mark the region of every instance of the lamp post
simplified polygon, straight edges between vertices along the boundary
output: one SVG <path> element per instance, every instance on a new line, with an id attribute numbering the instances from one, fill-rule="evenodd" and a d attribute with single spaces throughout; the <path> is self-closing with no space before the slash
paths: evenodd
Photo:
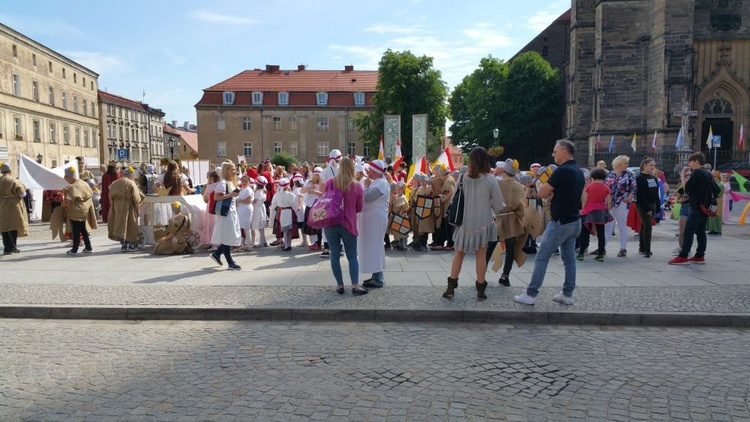
<path id="1" fill-rule="evenodd" d="M 36 160 L 38 164 L 41 164 L 43 160 L 44 157 L 40 154 L 39 153 L 36 157 Z"/>
<path id="2" fill-rule="evenodd" d="M 176 142 L 174 138 L 172 137 L 170 137 L 168 141 L 168 143 L 170 150 L 170 154 L 172 161 L 174 158 L 174 150 Z"/>
<path id="3" fill-rule="evenodd" d="M 492 132 L 494 140 L 494 145 L 497 145 L 499 136 L 499 129 L 495 128 Z"/>

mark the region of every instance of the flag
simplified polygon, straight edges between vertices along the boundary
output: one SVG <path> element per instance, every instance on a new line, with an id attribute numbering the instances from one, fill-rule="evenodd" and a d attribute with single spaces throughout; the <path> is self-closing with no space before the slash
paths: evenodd
<path id="1" fill-rule="evenodd" d="M 430 169 L 439 164 L 445 165 L 451 172 L 454 171 L 454 167 L 450 158 L 449 149 L 446 147 L 432 164 L 430 165 Z"/>
<path id="2" fill-rule="evenodd" d="M 655 152 L 657 145 L 657 131 L 655 131 L 654 134 L 651 146 L 652 152 Z"/>
<path id="3" fill-rule="evenodd" d="M 612 135 L 610 140 L 608 152 L 611 153 L 614 151 L 614 135 Z"/>
<path id="4" fill-rule="evenodd" d="M 431 175 L 431 170 L 430 168 L 426 157 L 422 157 L 420 161 L 420 163 L 419 167 L 421 172 L 429 176 Z"/>
<path id="5" fill-rule="evenodd" d="M 747 185 L 748 180 L 735 171 L 733 171 L 733 175 L 739 186 L 740 191 L 743 192 L 747 192 L 746 183 Z"/>
<path id="6" fill-rule="evenodd" d="M 677 137 L 676 143 L 675 145 L 676 149 L 680 150 L 682 146 L 683 138 L 682 127 L 681 127 Z"/>
<path id="7" fill-rule="evenodd" d="M 381 135 L 380 138 L 379 144 L 379 148 L 378 159 L 380 160 L 384 160 L 384 144 L 383 135 Z"/>
<path id="8" fill-rule="evenodd" d="M 598 151 L 600 149 L 601 145 L 601 141 L 600 134 L 598 134 L 597 137 L 595 146 L 595 150 Z"/>
<path id="9" fill-rule="evenodd" d="M 401 162 L 403 162 L 403 158 L 401 150 L 401 144 L 399 139 L 397 139 L 396 146 L 394 154 L 394 158 L 395 160 L 392 165 L 392 166 L 395 171 L 398 171 L 399 165 L 400 167 Z"/>
<path id="10" fill-rule="evenodd" d="M 448 167 L 451 172 L 455 171 L 455 167 L 452 160 L 449 149 L 447 146 L 444 151 L 445 152 L 447 157 L 448 157 Z"/>
<path id="11" fill-rule="evenodd" d="M 744 150 L 745 145 L 744 142 L 744 124 L 741 124 L 739 138 L 739 143 L 738 141 L 739 148 L 740 150 Z"/>
<path id="12" fill-rule="evenodd" d="M 637 148 L 637 137 L 635 133 L 634 133 L 631 144 L 631 147 L 634 153 L 636 152 Z"/>
<path id="13" fill-rule="evenodd" d="M 713 147 L 713 140 L 712 125 L 710 125 L 709 128 L 709 133 L 706 141 L 706 145 L 709 149 Z"/>

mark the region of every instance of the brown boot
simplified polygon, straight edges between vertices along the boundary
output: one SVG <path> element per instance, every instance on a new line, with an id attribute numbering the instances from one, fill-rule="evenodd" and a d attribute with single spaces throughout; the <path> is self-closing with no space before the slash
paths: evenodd
<path id="1" fill-rule="evenodd" d="M 446 298 L 451 299 L 454 297 L 454 291 L 458 286 L 458 278 L 452 279 L 454 278 L 447 277 L 448 285 L 446 290 L 443 294 L 442 297 Z"/>
<path id="2" fill-rule="evenodd" d="M 485 291 L 487 287 L 487 283 L 485 280 L 485 282 L 481 284 L 478 281 L 474 284 L 476 285 L 477 295 L 477 300 L 480 301 L 484 300 L 488 297 L 485 293 Z"/>

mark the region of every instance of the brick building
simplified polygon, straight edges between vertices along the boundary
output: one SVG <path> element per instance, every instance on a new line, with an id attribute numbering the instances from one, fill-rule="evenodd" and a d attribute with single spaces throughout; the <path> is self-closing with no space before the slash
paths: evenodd
<path id="1" fill-rule="evenodd" d="M 337 149 L 348 155 L 370 155 L 353 123 L 353 118 L 359 113 L 373 111 L 372 97 L 376 91 L 378 71 L 356 71 L 353 66 L 345 66 L 344 70 L 309 70 L 302 64 L 295 70 L 283 70 L 277 65 L 267 65 L 265 69 L 248 70 L 204 90 L 203 98 L 196 104 L 200 157 L 216 163 L 227 158 L 235 160 L 237 156 L 245 156 L 248 163 L 257 163 L 282 151 L 290 153 L 300 159 L 318 163 L 326 160 L 330 150 Z"/>
<path id="2" fill-rule="evenodd" d="M 720 163 L 745 156 L 746 151 L 740 151 L 737 144 L 740 125 L 745 123 L 746 132 L 750 122 L 750 0 L 572 0 L 570 34 L 570 60 L 567 75 L 566 136 L 578 144 L 582 162 L 593 164 L 595 158 L 595 141 L 598 134 L 608 144 L 610 137 L 615 136 L 615 151 L 629 153 L 633 133 L 637 135 L 639 152 L 649 152 L 654 131 L 659 134 L 656 153 L 669 154 L 675 150 L 675 143 L 681 123 L 680 113 L 685 105 L 698 114 L 691 122 L 685 145 L 695 150 L 705 149 L 709 125 L 722 140 L 717 152 Z M 670 170 L 667 162 L 663 168 Z"/>

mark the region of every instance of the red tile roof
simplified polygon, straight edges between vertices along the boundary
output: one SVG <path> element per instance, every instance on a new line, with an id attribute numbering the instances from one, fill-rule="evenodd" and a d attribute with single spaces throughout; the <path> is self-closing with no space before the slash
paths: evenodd
<path id="1" fill-rule="evenodd" d="M 182 129 L 172 129 L 178 134 L 179 134 L 182 139 L 193 151 L 198 152 L 198 136 L 197 132 L 181 130 Z"/>
<path id="2" fill-rule="evenodd" d="M 375 92 L 377 87 L 378 71 L 332 70 L 264 70 L 257 69 L 244 71 L 224 81 L 205 89 L 206 92 L 210 91 L 219 92 L 227 91 L 240 92 L 251 92 L 255 91 L 272 92 Z"/>
<path id="3" fill-rule="evenodd" d="M 171 126 L 165 122 L 163 122 L 163 132 L 166 133 L 176 136 L 180 136 L 180 133 L 179 133 Z"/>
<path id="4" fill-rule="evenodd" d="M 146 108 L 142 103 L 100 90 L 98 90 L 98 95 L 102 102 L 113 104 L 144 112 L 149 112 Z"/>

